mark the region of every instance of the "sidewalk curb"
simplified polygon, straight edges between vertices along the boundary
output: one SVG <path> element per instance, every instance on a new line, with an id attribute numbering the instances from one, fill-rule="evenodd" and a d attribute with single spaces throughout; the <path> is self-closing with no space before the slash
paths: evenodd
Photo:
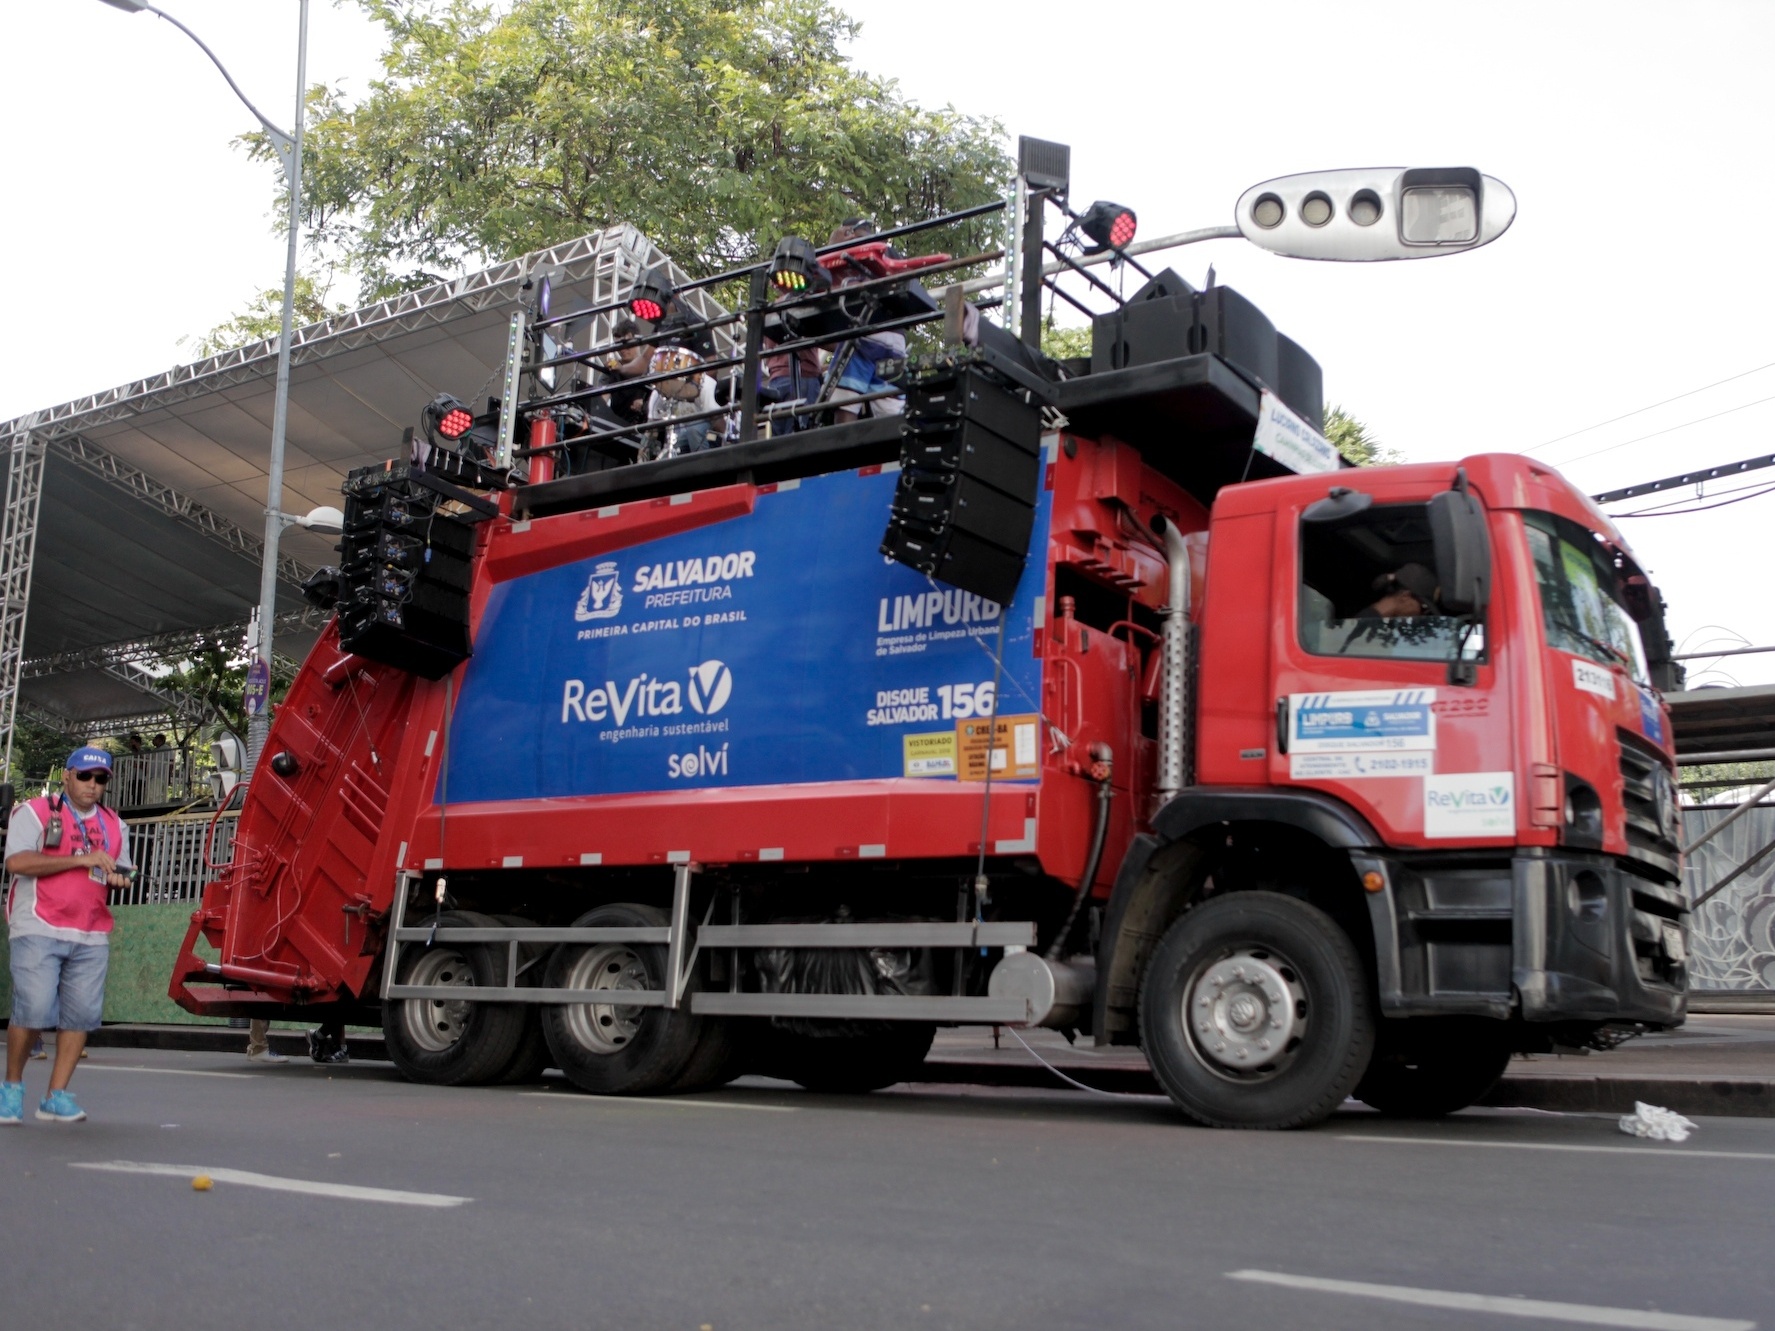
<path id="1" fill-rule="evenodd" d="M 1529 1108 L 1563 1112 L 1632 1113 L 1636 1101 L 1650 1102 L 1683 1114 L 1741 1117 L 1775 1117 L 1775 1078 L 1680 1076 L 1635 1076 L 1507 1075 L 1481 1103 L 1490 1107 Z M 220 1026 L 116 1026 L 92 1031 L 87 1042 L 94 1048 L 128 1048 L 194 1052 L 240 1053 L 244 1057 L 246 1031 Z M 936 1056 L 926 1061 L 914 1081 L 921 1084 L 972 1085 L 1029 1089 L 1067 1089 L 1066 1083 L 1038 1063 Z M 1125 1061 L 1106 1065 L 1061 1065 L 1061 1070 L 1087 1087 L 1116 1094 L 1159 1095 L 1163 1093 L 1150 1071 Z M 347 1045 L 353 1061 L 388 1061 L 383 1038 L 380 1034 L 347 1034 Z M 307 1057 L 306 1033 L 273 1030 L 268 1038 L 273 1050 L 291 1057 Z"/>

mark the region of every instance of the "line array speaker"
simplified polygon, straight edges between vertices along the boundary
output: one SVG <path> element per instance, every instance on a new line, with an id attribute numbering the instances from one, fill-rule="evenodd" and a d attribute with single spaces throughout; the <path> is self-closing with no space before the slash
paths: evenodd
<path id="1" fill-rule="evenodd" d="M 910 376 L 902 432 L 901 469 L 890 518 L 881 546 L 882 553 L 931 577 L 1005 605 L 1013 596 L 1027 558 L 1041 476 L 1039 408 L 984 368 L 963 358 L 941 357 L 922 365 Z"/>
<path id="2" fill-rule="evenodd" d="M 471 654 L 468 603 L 475 523 L 484 519 L 484 502 L 447 482 L 402 463 L 353 470 L 347 477 L 344 533 L 339 548 L 341 554 L 338 615 L 342 648 L 430 679 L 440 678 Z"/>

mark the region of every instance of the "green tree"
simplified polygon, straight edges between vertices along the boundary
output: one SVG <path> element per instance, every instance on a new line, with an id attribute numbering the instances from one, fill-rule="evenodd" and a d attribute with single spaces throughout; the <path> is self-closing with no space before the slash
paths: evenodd
<path id="1" fill-rule="evenodd" d="M 168 669 L 156 679 L 156 688 L 162 693 L 182 696 L 244 738 L 249 722 L 244 709 L 244 692 L 249 666 L 238 640 L 207 639 L 175 658 L 161 662 Z M 273 667 L 271 696 L 274 703 L 281 701 L 294 677 L 294 668 L 289 662 L 277 657 Z M 189 742 L 198 727 L 188 727 L 177 736 L 180 748 Z"/>
<path id="2" fill-rule="evenodd" d="M 281 331 L 283 289 L 279 287 L 264 290 L 255 295 L 243 311 L 194 340 L 193 349 L 199 357 L 207 357 L 231 348 L 278 335 Z M 322 321 L 346 310 L 347 305 L 327 303 L 328 289 L 307 273 L 298 273 L 294 284 L 293 326 L 298 327 Z"/>
<path id="3" fill-rule="evenodd" d="M 388 34 L 381 79 L 354 105 L 329 88 L 313 89 L 305 148 L 303 226 L 310 248 L 357 271 L 365 301 L 430 282 L 468 266 L 548 246 L 611 224 L 630 222 L 690 271 L 711 272 L 760 257 L 784 233 L 822 240 L 846 216 L 870 214 L 883 229 L 1002 196 L 1010 171 L 1001 125 L 953 110 L 927 111 L 901 97 L 894 83 L 855 70 L 842 52 L 859 27 L 828 0 L 456 0 L 358 0 Z M 992 217 L 946 241 L 980 245 L 1004 225 Z M 246 137 L 257 157 L 271 158 L 261 134 Z"/>
<path id="4" fill-rule="evenodd" d="M 69 754 L 83 742 L 79 736 L 21 710 L 16 716 L 12 736 L 11 768 L 5 778 L 15 783 L 18 798 L 25 799 L 39 793 L 42 785 L 51 775 L 58 777 Z"/>
<path id="5" fill-rule="evenodd" d="M 1325 407 L 1323 435 L 1345 458 L 1359 466 L 1394 465 L 1405 461 L 1404 455 L 1397 450 L 1384 446 L 1373 436 L 1365 425 L 1337 404 L 1330 404 Z"/>
<path id="6" fill-rule="evenodd" d="M 1067 326 L 1063 327 L 1049 322 L 1044 325 L 1042 333 L 1042 352 L 1053 359 L 1058 360 L 1083 357 L 1089 358 L 1092 351 L 1093 330 L 1090 325 Z"/>

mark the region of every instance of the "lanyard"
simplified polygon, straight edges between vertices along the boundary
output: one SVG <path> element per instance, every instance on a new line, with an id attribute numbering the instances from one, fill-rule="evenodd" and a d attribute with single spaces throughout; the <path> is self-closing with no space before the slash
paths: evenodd
<path id="1" fill-rule="evenodd" d="M 81 817 L 76 810 L 68 809 L 72 814 L 81 838 L 82 853 L 89 853 L 98 849 L 109 851 L 107 834 L 102 822 L 102 816 L 99 807 L 95 806 L 90 819 Z M 89 829 L 89 823 L 99 825 L 99 838 L 96 845 Z"/>

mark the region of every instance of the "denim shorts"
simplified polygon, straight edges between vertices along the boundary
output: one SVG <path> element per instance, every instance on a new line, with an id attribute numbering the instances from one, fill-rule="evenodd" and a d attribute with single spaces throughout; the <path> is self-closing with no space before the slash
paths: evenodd
<path id="1" fill-rule="evenodd" d="M 66 942 L 47 937 L 27 935 L 10 938 L 10 972 L 12 991 L 11 1021 L 14 1026 L 32 1030 L 90 1031 L 100 1027 L 110 946 Z"/>

